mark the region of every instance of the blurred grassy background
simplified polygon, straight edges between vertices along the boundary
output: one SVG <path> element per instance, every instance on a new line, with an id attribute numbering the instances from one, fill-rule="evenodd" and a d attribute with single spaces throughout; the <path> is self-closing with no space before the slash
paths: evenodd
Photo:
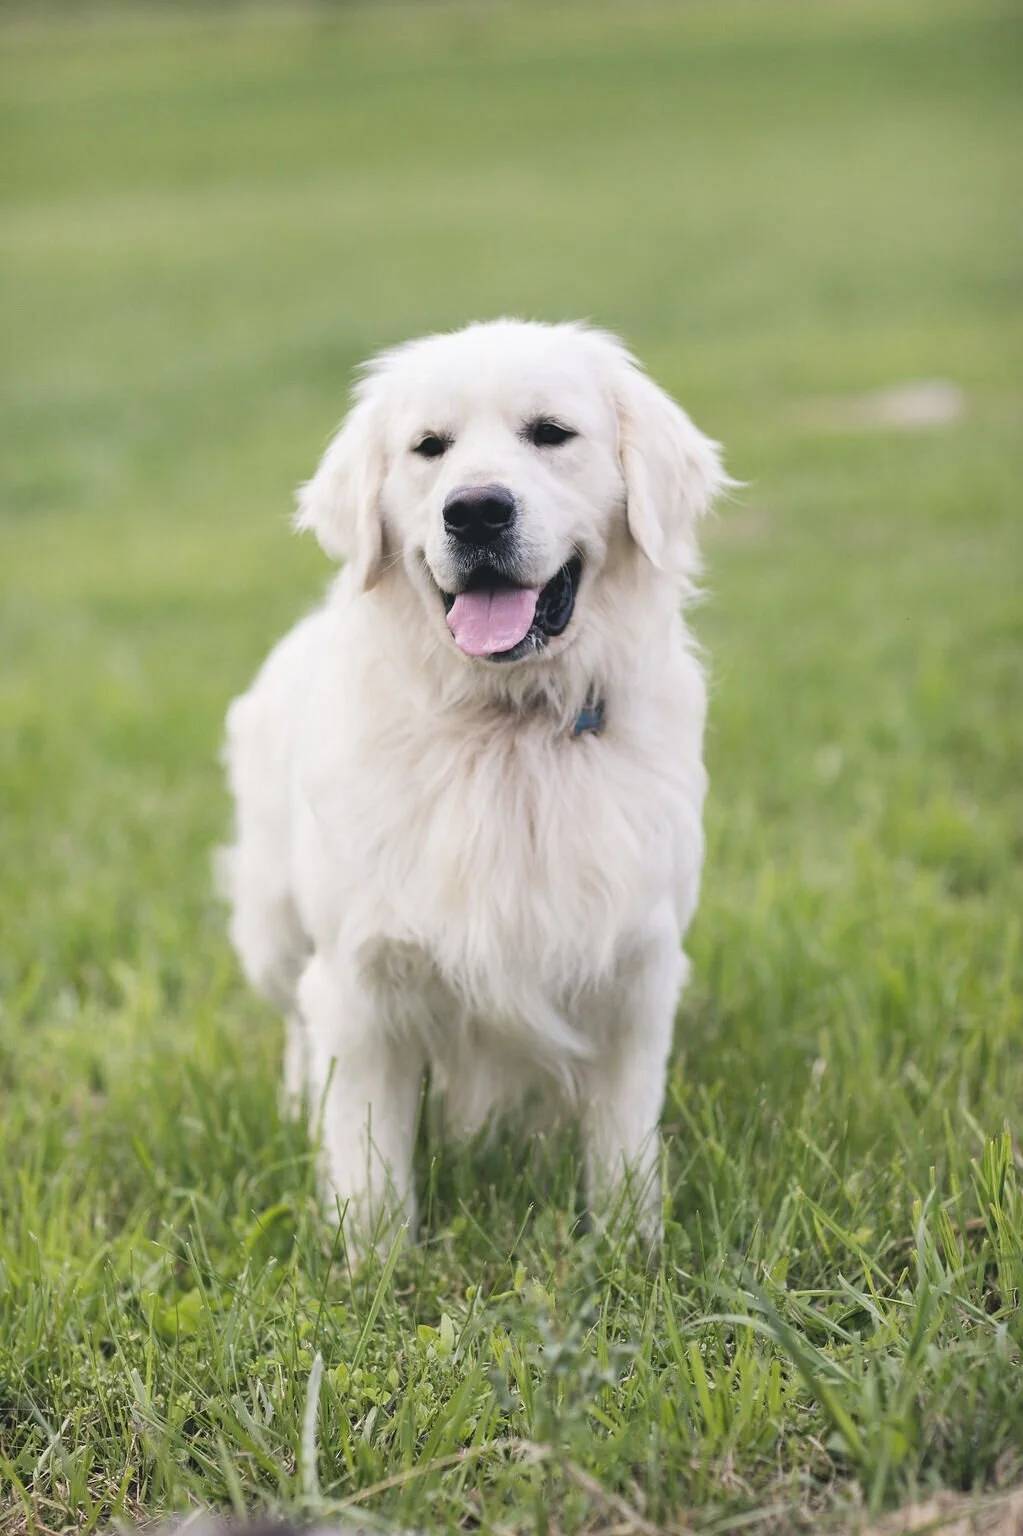
<path id="1" fill-rule="evenodd" d="M 18 817 L 7 822 L 6 932 L 28 922 L 33 940 L 7 945 L 6 967 L 19 973 L 43 940 L 50 985 L 133 952 L 167 923 L 190 922 L 206 876 L 200 850 L 222 816 L 212 765 L 222 707 L 271 639 L 322 583 L 316 552 L 285 537 L 290 498 L 342 411 L 351 367 L 381 344 L 494 313 L 590 318 L 619 331 L 729 452 L 730 467 L 751 486 L 710 535 L 712 608 L 700 620 L 720 684 L 712 741 L 719 817 L 733 822 L 735 800 L 787 800 L 801 828 L 843 839 L 848 826 L 833 797 L 898 777 L 901 738 L 934 729 L 968 735 L 991 689 L 1011 690 L 1015 665 L 1014 442 L 1020 419 L 1017 23 L 1009 7 L 844 1 L 836 6 L 412 6 L 173 13 L 127 9 L 6 22 L 3 41 L 0 258 L 3 262 L 3 687 Z M 813 402 L 911 378 L 948 377 L 968 392 L 968 422 L 943 438 L 814 432 Z M 999 728 L 964 746 L 966 791 L 1005 768 L 1012 699 L 1004 691 Z M 831 743 L 853 754 L 840 785 L 812 791 L 814 751 Z M 914 773 L 942 774 L 933 754 L 915 752 Z M 885 761 L 856 759 L 864 729 Z"/>
<path id="2" fill-rule="evenodd" d="M 0 997 L 0 1205 L 8 1220 L 7 1371 L 54 1420 L 87 1412 L 93 1377 L 15 1339 L 21 1286 L 88 1265 L 125 1230 L 161 1235 L 191 1220 L 169 1191 L 202 1190 L 214 1269 L 267 1191 L 309 1190 L 301 1150 L 271 1131 L 277 1026 L 240 987 L 208 887 L 208 851 L 227 819 L 216 759 L 223 710 L 274 638 L 323 588 L 325 562 L 286 528 L 292 496 L 342 412 L 352 367 L 372 350 L 410 335 L 500 313 L 591 319 L 618 332 L 726 450 L 746 488 L 707 531 L 709 601 L 695 618 L 712 666 L 710 854 L 674 1091 L 675 1263 L 702 1249 L 741 1254 L 798 1183 L 892 1263 L 932 1165 L 945 1191 L 969 1184 L 969 1161 L 1021 1105 L 1019 916 L 1023 894 L 1023 602 L 1021 598 L 1020 11 L 996 0 L 639 4 L 445 4 L 201 9 L 8 9 L 0 14 L 0 413 Z M 923 1430 L 885 1498 L 924 1470 L 968 1484 L 991 1475 L 1019 1420 L 953 1404 L 978 1379 L 972 1363 L 944 1383 L 955 1434 L 936 1452 Z M 856 425 L 851 398 L 928 377 L 964 391 L 962 420 L 917 433 Z M 489 1217 L 492 1244 L 510 1250 L 523 1209 L 513 1149 Z M 467 1238 L 418 1287 L 455 1292 L 491 1251 Z M 7 1465 L 34 1466 L 46 1437 L 19 1419 Z M 458 1163 L 447 1170 L 442 1215 L 482 1197 Z M 655 1498 L 703 1497 L 685 1480 L 696 1436 Z M 823 1246 L 813 1284 L 834 1285 L 838 1259 Z M 181 1496 L 170 1472 L 146 1497 Z M 386 1445 L 366 1477 L 392 1472 Z M 201 1081 L 219 1073 L 215 1110 Z"/>

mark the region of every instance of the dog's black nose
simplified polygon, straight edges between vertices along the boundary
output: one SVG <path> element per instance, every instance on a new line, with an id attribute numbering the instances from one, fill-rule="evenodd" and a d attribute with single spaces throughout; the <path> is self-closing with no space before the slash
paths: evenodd
<path id="1" fill-rule="evenodd" d="M 515 502 L 511 492 L 498 484 L 476 487 L 462 487 L 450 493 L 445 503 L 443 516 L 446 531 L 461 542 L 473 545 L 483 545 L 493 542 L 509 530 L 515 518 Z"/>

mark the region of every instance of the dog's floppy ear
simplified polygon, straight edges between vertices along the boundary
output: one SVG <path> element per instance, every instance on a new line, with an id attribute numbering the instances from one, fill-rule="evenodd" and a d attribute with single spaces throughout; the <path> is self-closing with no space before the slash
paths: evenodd
<path id="1" fill-rule="evenodd" d="M 619 454 L 627 492 L 627 522 L 632 537 L 657 570 L 684 578 L 696 573 L 698 562 L 694 522 L 710 508 L 717 495 L 732 483 L 722 467 L 719 445 L 703 435 L 681 408 L 630 359 L 621 368 L 618 381 Z"/>
<path id="2" fill-rule="evenodd" d="M 374 400 L 364 396 L 356 402 L 324 454 L 313 478 L 299 489 L 295 527 L 313 531 L 327 554 L 353 566 L 361 589 L 370 590 L 382 574 L 383 532 L 379 503 L 384 474 L 384 453 Z"/>

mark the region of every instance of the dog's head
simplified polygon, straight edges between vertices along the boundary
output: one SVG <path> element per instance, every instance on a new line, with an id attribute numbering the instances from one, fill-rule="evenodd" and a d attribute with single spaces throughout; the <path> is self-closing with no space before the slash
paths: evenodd
<path id="1" fill-rule="evenodd" d="M 413 342 L 382 355 L 366 368 L 351 411 L 300 498 L 298 526 L 314 530 L 327 552 L 350 563 L 359 586 L 368 591 L 385 571 L 400 570 L 419 594 L 427 614 L 453 655 L 484 663 L 526 663 L 558 654 L 585 628 L 588 594 L 625 561 L 641 561 L 665 578 L 686 582 L 696 569 L 694 523 L 726 482 L 717 449 L 643 372 L 615 338 L 580 326 L 497 321 Z"/>

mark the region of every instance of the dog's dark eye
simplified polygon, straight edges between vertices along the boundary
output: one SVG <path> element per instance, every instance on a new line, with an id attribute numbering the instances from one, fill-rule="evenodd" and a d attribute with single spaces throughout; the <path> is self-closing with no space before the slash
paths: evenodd
<path id="1" fill-rule="evenodd" d="M 526 431 L 529 439 L 536 447 L 556 447 L 577 436 L 576 432 L 551 419 L 541 418 L 529 423 Z"/>
<path id="2" fill-rule="evenodd" d="M 414 446 L 413 451 L 422 456 L 430 459 L 437 458 L 443 455 L 450 445 L 450 439 L 434 434 L 427 434 Z"/>

